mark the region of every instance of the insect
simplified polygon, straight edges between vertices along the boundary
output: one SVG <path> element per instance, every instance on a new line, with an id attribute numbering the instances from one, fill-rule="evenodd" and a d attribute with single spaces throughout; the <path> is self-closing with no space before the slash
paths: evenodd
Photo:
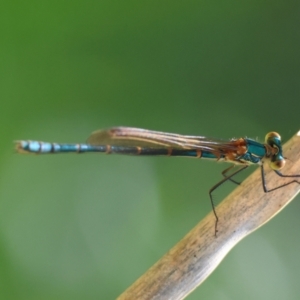
<path id="1" fill-rule="evenodd" d="M 281 138 L 279 134 L 275 132 L 269 132 L 265 138 L 265 143 L 260 143 L 252 139 L 246 138 L 231 139 L 227 141 L 219 139 L 213 139 L 202 136 L 192 136 L 169 133 L 136 128 L 124 127 L 114 127 L 109 129 L 96 131 L 91 134 L 86 143 L 82 144 L 63 144 L 34 141 L 16 141 L 16 148 L 19 153 L 34 153 L 38 154 L 57 153 L 66 153 L 73 152 L 77 153 L 94 152 L 103 152 L 109 154 L 113 153 L 135 155 L 159 155 L 204 158 L 219 161 L 225 161 L 233 164 L 222 172 L 224 178 L 212 187 L 209 191 L 210 200 L 215 218 L 215 236 L 217 233 L 217 228 L 218 218 L 212 196 L 213 191 L 225 182 L 229 180 L 237 184 L 240 184 L 233 179 L 235 175 L 244 170 L 251 164 L 256 164 L 260 166 L 261 170 L 262 186 L 265 193 L 270 192 L 293 183 L 300 183 L 296 178 L 288 182 L 271 189 L 267 189 L 264 171 L 264 161 L 268 161 L 270 166 L 278 176 L 284 177 L 299 178 L 300 175 L 283 175 L 280 171 L 285 165 L 285 160 L 282 153 Z M 228 175 L 228 173 L 235 165 L 239 165 L 238 169 Z"/>

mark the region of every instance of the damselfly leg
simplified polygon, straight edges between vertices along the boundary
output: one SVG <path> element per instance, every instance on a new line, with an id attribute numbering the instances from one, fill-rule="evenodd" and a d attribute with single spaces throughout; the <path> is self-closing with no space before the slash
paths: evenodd
<path id="1" fill-rule="evenodd" d="M 278 186 L 274 188 L 268 189 L 266 185 L 265 175 L 264 171 L 264 167 L 262 163 L 261 167 L 261 171 L 262 185 L 265 193 L 271 192 L 280 188 L 285 187 L 293 183 L 297 183 L 300 184 L 300 181 L 296 180 L 292 180 L 288 182 Z M 298 175 L 285 175 L 280 172 L 281 171 L 275 170 L 273 171 L 279 176 L 283 178 L 300 178 L 300 174 Z"/>
<path id="2" fill-rule="evenodd" d="M 231 174 L 220 181 L 216 184 L 209 190 L 209 194 L 212 208 L 215 216 L 215 236 L 217 236 L 217 231 L 218 233 L 217 226 L 219 219 L 217 215 L 213 199 L 212 194 L 212 192 L 222 185 L 222 184 L 228 180 L 229 180 L 234 176 L 244 170 L 249 166 L 247 165 L 243 165 L 237 170 Z M 232 169 L 232 166 L 231 167 Z"/>
<path id="3" fill-rule="evenodd" d="M 227 172 L 234 168 L 235 164 L 232 165 L 224 170 L 223 170 L 221 174 L 223 175 L 223 177 L 227 178 L 228 176 L 226 174 Z M 230 181 L 238 185 L 242 184 L 241 183 L 234 180 L 235 179 L 229 178 Z"/>

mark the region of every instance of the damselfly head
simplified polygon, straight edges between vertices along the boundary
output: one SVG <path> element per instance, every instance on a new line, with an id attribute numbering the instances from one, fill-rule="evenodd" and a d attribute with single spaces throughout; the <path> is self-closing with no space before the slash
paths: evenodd
<path id="1" fill-rule="evenodd" d="M 285 160 L 282 154 L 281 137 L 277 132 L 270 132 L 266 135 L 265 140 L 265 142 L 270 152 L 270 167 L 274 170 L 278 170 L 282 169 L 285 165 Z"/>

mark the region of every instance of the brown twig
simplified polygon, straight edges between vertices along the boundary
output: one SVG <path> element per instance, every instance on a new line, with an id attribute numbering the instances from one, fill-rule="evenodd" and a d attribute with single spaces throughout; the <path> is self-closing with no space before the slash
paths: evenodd
<path id="1" fill-rule="evenodd" d="M 216 208 L 219 218 L 217 238 L 214 234 L 215 217 L 212 212 L 208 215 L 177 244 L 131 286 L 119 296 L 117 300 L 148 299 L 183 299 L 205 280 L 218 265 L 229 251 L 243 238 L 267 222 L 286 206 L 297 194 L 300 190 L 300 184 L 294 183 L 288 186 L 265 194 L 262 188 L 260 170 L 256 170 Z M 300 133 L 284 144 L 284 155 L 289 159 L 282 174 L 300 174 Z M 269 189 L 282 184 L 292 179 L 278 177 L 272 170 L 266 170 L 266 178 Z"/>

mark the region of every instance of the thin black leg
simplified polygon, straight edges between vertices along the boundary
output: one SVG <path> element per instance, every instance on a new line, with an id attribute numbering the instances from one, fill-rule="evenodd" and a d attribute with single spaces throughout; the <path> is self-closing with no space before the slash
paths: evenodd
<path id="1" fill-rule="evenodd" d="M 215 215 L 215 220 L 216 218 L 215 225 L 215 237 L 217 234 L 217 229 L 218 217 L 216 212 L 215 207 L 213 200 L 212 193 L 214 190 L 220 186 L 225 182 L 240 172 L 248 167 L 248 165 L 244 165 L 236 171 L 231 174 L 227 177 L 226 177 L 222 180 L 216 184 L 209 190 L 209 194 L 212 207 L 214 215 Z"/>
<path id="2" fill-rule="evenodd" d="M 293 183 L 297 183 L 300 184 L 300 181 L 299 181 L 295 179 L 291 181 L 284 184 L 278 186 L 274 188 L 270 189 L 267 188 L 266 183 L 265 177 L 263 163 L 261 166 L 261 173 L 262 183 L 264 191 L 265 192 L 271 192 L 278 189 L 289 185 Z M 300 178 L 300 175 L 285 175 L 278 171 L 279 170 L 274 170 L 277 175 L 284 178 Z"/>
<path id="3" fill-rule="evenodd" d="M 228 176 L 226 174 L 227 172 L 233 168 L 234 168 L 235 165 L 234 164 L 232 165 L 223 171 L 222 170 L 222 175 L 226 178 L 228 178 Z M 234 180 L 231 178 L 229 178 L 229 180 L 234 183 L 238 185 L 240 185 L 240 182 L 238 182 Z"/>

